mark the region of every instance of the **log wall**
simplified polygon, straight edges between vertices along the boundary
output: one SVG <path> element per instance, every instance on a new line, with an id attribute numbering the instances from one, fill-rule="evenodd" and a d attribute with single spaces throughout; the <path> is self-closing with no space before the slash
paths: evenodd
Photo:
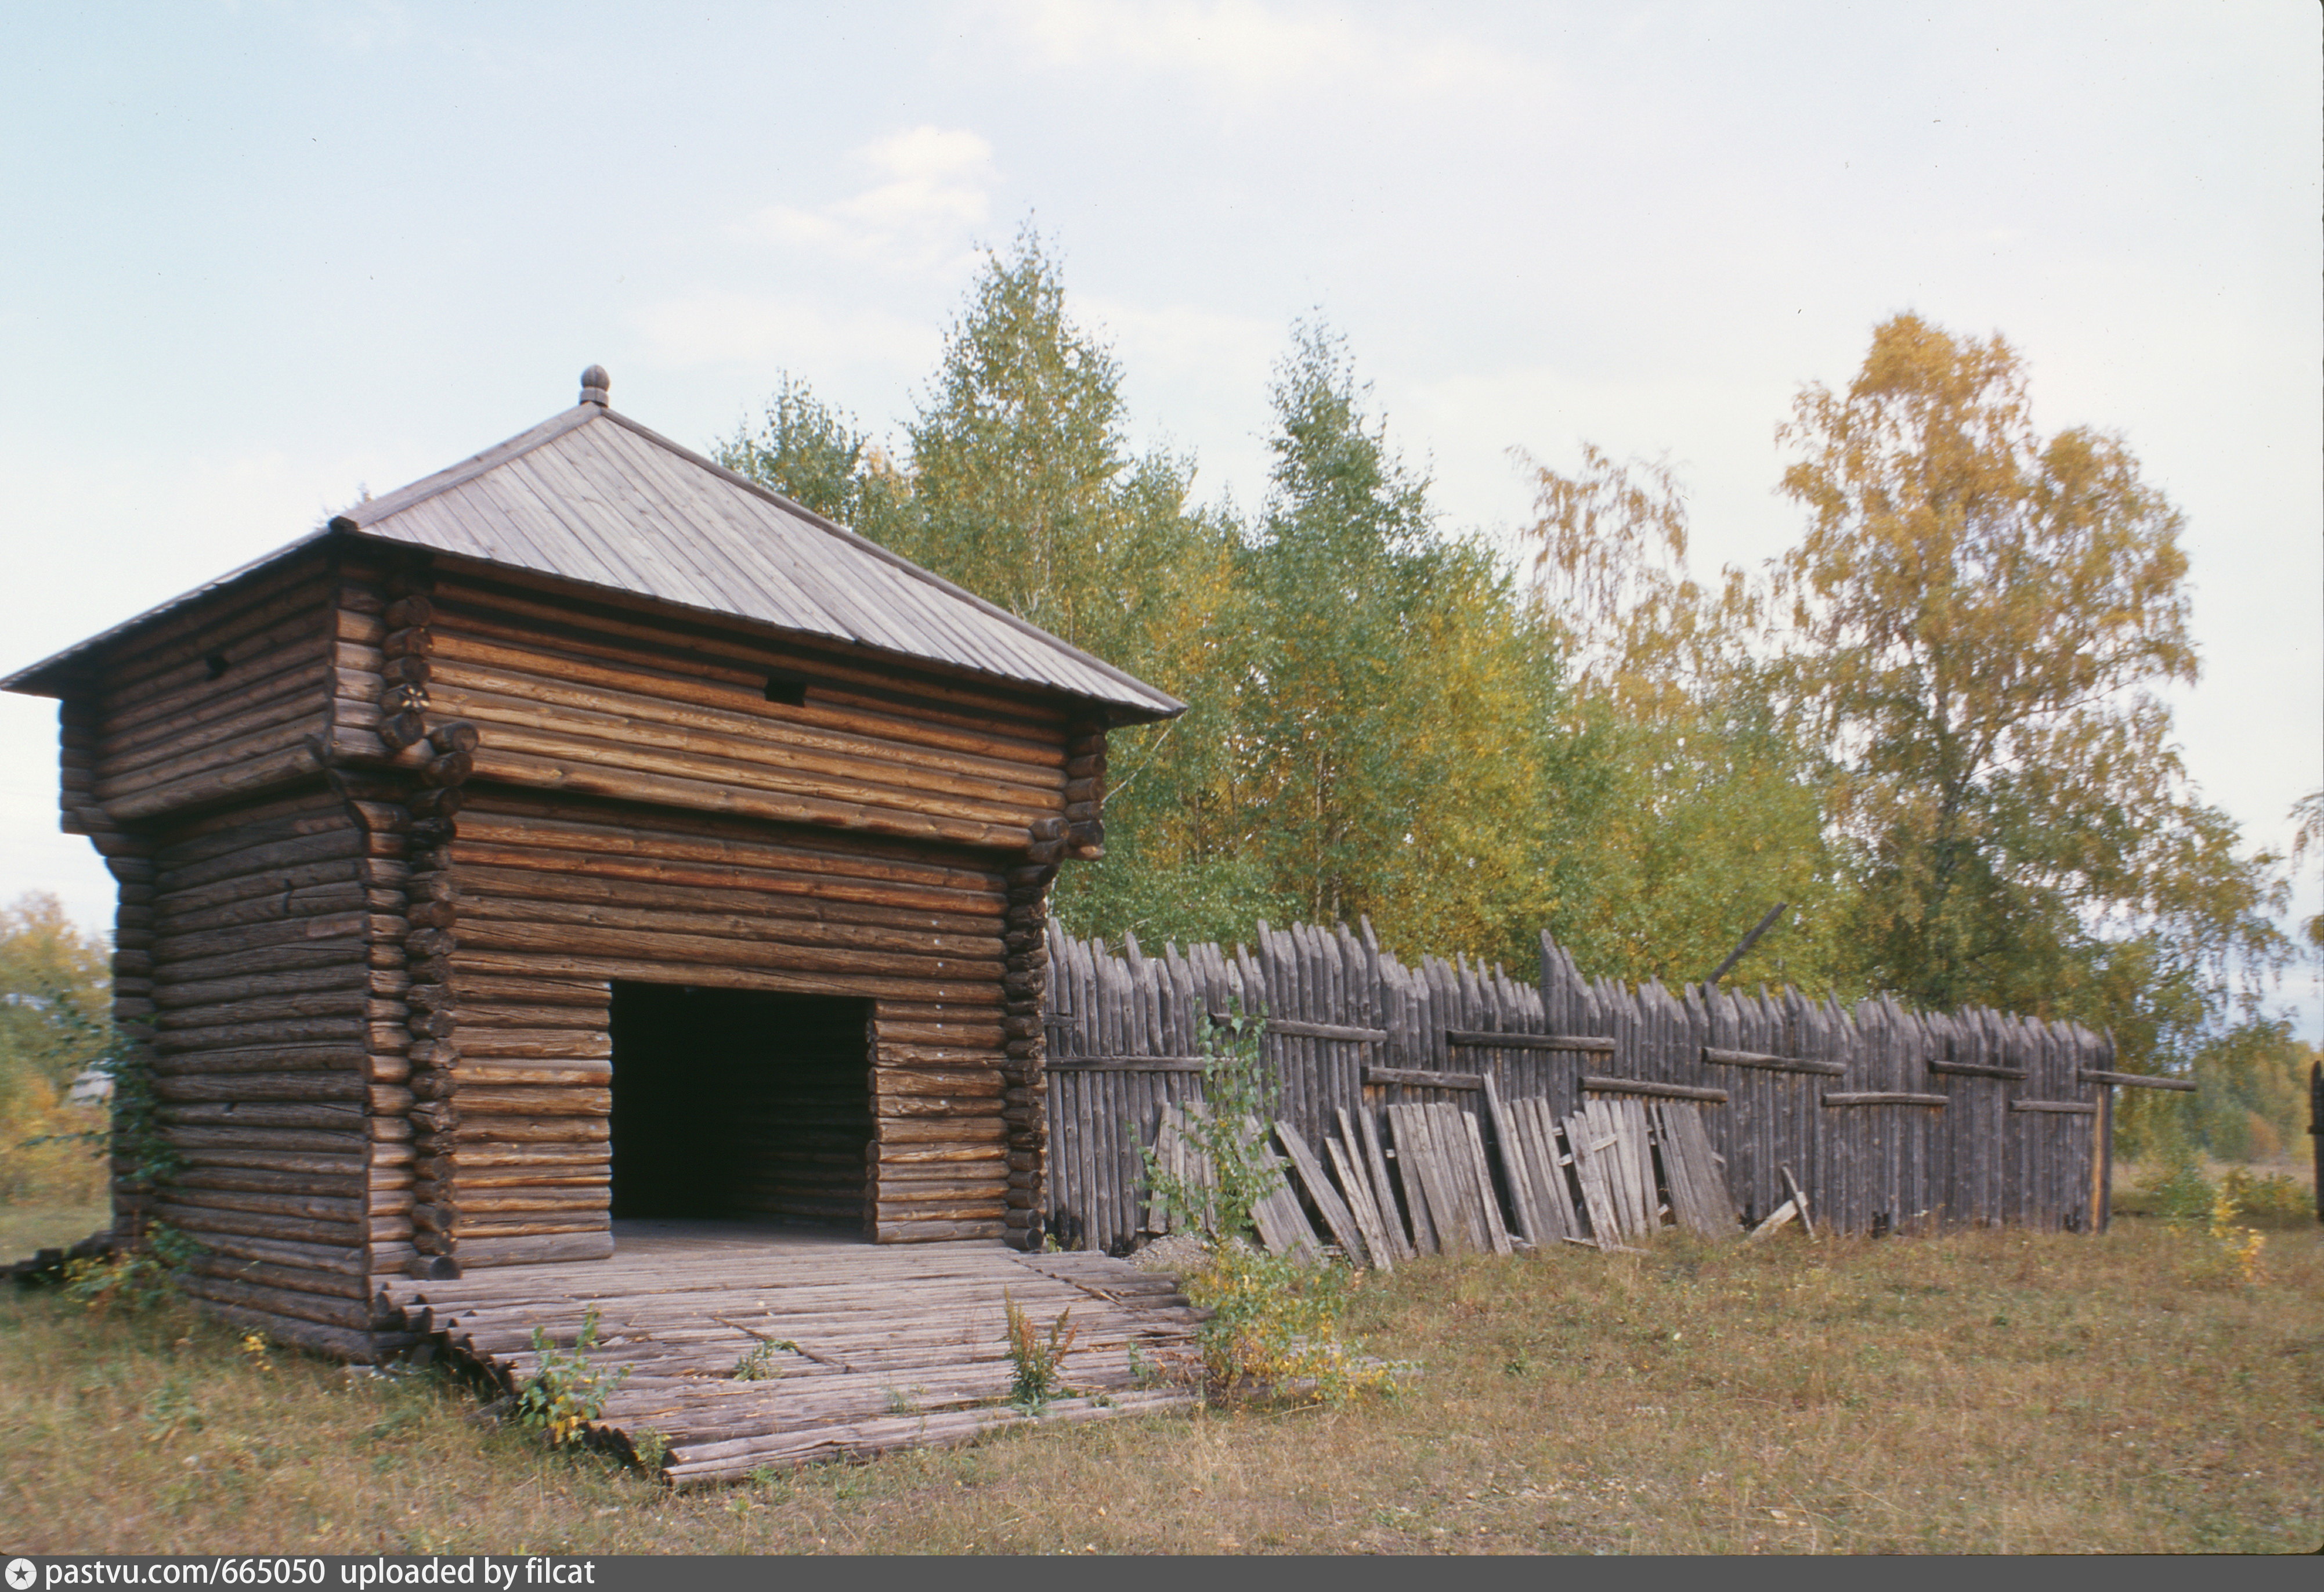
<path id="1" fill-rule="evenodd" d="M 150 921 L 150 1059 L 161 1136 L 177 1165 L 140 1211 L 182 1231 L 203 1248 L 189 1289 L 231 1318 L 262 1327 L 280 1337 L 342 1352 L 367 1352 L 372 1324 L 367 1283 L 374 1236 L 404 1231 L 413 1195 L 402 1043 L 404 972 L 373 957 L 372 944 L 401 907 L 404 868 L 392 842 L 364 832 L 337 792 L 320 787 L 169 826 L 152 838 Z"/>
<path id="2" fill-rule="evenodd" d="M 77 697 L 67 747 L 66 829 L 85 834 L 93 819 L 125 826 L 268 790 L 316 771 L 341 671 L 376 666 L 363 641 L 343 643 L 337 632 L 335 560 L 318 549 L 152 623 L 106 653 L 102 676 Z"/>
<path id="3" fill-rule="evenodd" d="M 1200 1094 L 1205 1014 L 1238 1007 L 1267 1017 L 1262 1054 L 1281 1097 L 1278 1113 L 1312 1143 L 1341 1133 L 1339 1121 L 1399 1104 L 1450 1100 L 1473 1106 L 1488 1077 L 1503 1100 L 1542 1097 L 1562 1119 L 1594 1095 L 1697 1099 L 1738 1208 L 1754 1222 L 1785 1201 L 1784 1169 L 1804 1186 L 1818 1220 L 1845 1233 L 1885 1233 L 1962 1223 L 2089 1230 L 2105 1219 L 2104 1133 L 2111 1041 L 2084 1029 L 1983 1010 L 1921 1014 L 1877 999 L 1847 1008 L 1792 991 L 1631 987 L 1582 976 L 1570 957 L 1545 934 L 1539 982 L 1514 980 L 1502 970 L 1425 956 L 1411 967 L 1346 927 L 1261 927 L 1255 947 L 1171 947 L 1151 957 L 1129 939 L 1120 956 L 1052 930 L 1048 1004 L 1050 1226 L 1068 1245 L 1119 1250 L 1145 1222 L 1140 1145 L 1150 1145 L 1167 1106 Z"/>
<path id="4" fill-rule="evenodd" d="M 412 909 L 415 1004 L 428 1008 L 414 1053 L 425 1114 L 414 1245 L 471 1264 L 605 1254 L 610 1245 L 615 990 L 680 986 L 862 1002 L 866 1051 L 853 1092 L 828 1077 L 815 1105 L 831 1134 L 861 1133 L 854 1174 L 800 1175 L 835 1145 L 800 1143 L 749 1208 L 859 1220 L 878 1241 L 1034 1236 L 1038 1228 L 1040 1004 L 1046 890 L 1064 855 L 1096 855 L 1104 732 L 1036 696 L 624 606 L 579 600 L 509 575 L 446 563 L 429 569 L 383 641 L 386 717 L 339 736 L 351 755 L 408 760 L 404 736 L 461 736 L 431 748 L 432 822 L 446 847 L 429 906 Z"/>

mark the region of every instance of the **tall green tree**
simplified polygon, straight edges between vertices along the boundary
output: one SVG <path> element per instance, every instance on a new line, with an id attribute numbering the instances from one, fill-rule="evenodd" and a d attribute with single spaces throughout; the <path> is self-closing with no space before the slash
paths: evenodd
<path id="1" fill-rule="evenodd" d="M 1580 469 L 1567 475 L 1520 453 L 1536 487 L 1535 593 L 1570 662 L 1570 728 L 1577 737 L 1569 842 L 1563 849 L 1549 929 L 1591 970 L 1634 980 L 1703 978 L 1772 905 L 1786 902 L 1794 911 L 1729 976 L 1778 976 L 1828 988 L 1835 972 L 1831 949 L 1840 891 L 1823 799 L 1830 769 L 1765 665 L 1766 590 L 1732 568 L 1706 586 L 1690 569 L 1683 488 L 1666 464 L 1618 460 L 1584 442 Z"/>
<path id="2" fill-rule="evenodd" d="M 1438 533 L 1424 477 L 1403 464 L 1370 417 L 1342 340 L 1324 327 L 1302 325 L 1275 377 L 1270 493 L 1247 560 L 1259 653 L 1242 680 L 1238 721 L 1253 842 L 1278 893 L 1313 921 L 1371 916 L 1385 940 L 1412 949 L 1519 956 L 1548 891 L 1545 838 L 1554 823 L 1556 659 L 1546 631 L 1517 599 L 1510 576 L 1480 541 Z"/>
<path id="3" fill-rule="evenodd" d="M 887 454 L 850 415 L 818 398 L 805 381 L 786 371 L 755 429 L 746 424 L 713 449 L 719 464 L 775 489 L 809 510 L 878 540 L 908 498 L 908 484 L 891 464 Z"/>
<path id="4" fill-rule="evenodd" d="M 109 958 L 103 942 L 79 930 L 54 896 L 35 891 L 0 910 L 0 1102 L 31 1088 L 61 1094 L 78 1074 L 98 1060 L 111 1039 Z"/>
<path id="5" fill-rule="evenodd" d="M 1078 931 L 1184 939 L 1229 936 L 1279 905 L 1242 851 L 1231 742 L 1233 682 L 1245 663 L 1233 516 L 1192 504 L 1193 461 L 1163 449 L 1133 449 L 1119 364 L 1102 339 L 1072 318 L 1057 259 L 1028 227 L 980 270 L 894 459 L 851 418 L 788 377 L 759 425 L 722 445 L 720 459 L 1077 645 L 1161 686 L 1191 705 L 1183 719 L 1114 736 L 1105 862 L 1066 869 L 1056 909 Z"/>
<path id="6" fill-rule="evenodd" d="M 2195 680 L 2179 514 L 2146 479 L 2121 437 L 2079 427 L 2045 437 L 2034 428 L 2022 359 L 2003 339 L 1958 337 L 1907 313 L 1878 326 L 1862 368 L 1843 393 L 1808 385 L 1778 438 L 1795 450 L 1782 488 L 1810 513 L 1805 536 L 1777 567 L 1789 686 L 1838 763 L 1832 816 L 1857 874 L 1850 934 L 1868 979 L 1935 1008 L 1977 1002 L 2120 1023 L 2135 1018 L 2142 986 L 2184 995 L 2180 1012 L 2148 1002 L 2160 1050 L 2186 1041 L 2188 1012 L 2214 1022 L 2227 1010 L 2231 970 L 2272 963 L 2282 944 L 2265 915 L 2280 904 L 2271 858 L 2239 856 L 2236 827 L 2200 799 L 2184 773 L 2159 685 Z"/>

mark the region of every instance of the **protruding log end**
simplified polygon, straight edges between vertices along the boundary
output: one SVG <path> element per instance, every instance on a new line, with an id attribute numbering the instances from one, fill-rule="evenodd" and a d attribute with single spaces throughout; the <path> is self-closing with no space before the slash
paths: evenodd
<path id="1" fill-rule="evenodd" d="M 609 406 L 610 375 L 604 366 L 593 364 L 582 374 L 579 403 L 595 403 L 602 407 Z"/>

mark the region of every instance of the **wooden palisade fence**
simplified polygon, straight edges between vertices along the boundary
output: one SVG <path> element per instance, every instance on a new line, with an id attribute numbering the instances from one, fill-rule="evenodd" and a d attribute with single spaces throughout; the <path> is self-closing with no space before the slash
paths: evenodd
<path id="1" fill-rule="evenodd" d="M 1120 1250 L 1146 1223 L 1141 1155 L 1172 1104 L 1201 1097 L 1204 1014 L 1238 1008 L 1267 1017 L 1262 1055 L 1281 1091 L 1277 1115 L 1319 1143 L 1344 1110 L 1353 1120 L 1402 1103 L 1477 1102 L 1488 1078 L 1504 1102 L 1539 1098 L 1561 1119 L 1597 1098 L 1697 1101 L 1744 1222 L 1757 1222 L 1785 1201 L 1784 1169 L 1799 1179 L 1819 1223 L 1841 1233 L 1915 1232 L 1946 1225 L 2002 1225 L 2087 1232 L 2106 1223 L 2111 1085 L 2175 1083 L 2116 1073 L 2111 1040 L 2084 1028 L 1978 1008 L 1925 1014 L 1878 998 L 1847 1007 L 1790 989 L 1745 994 L 1702 985 L 1679 990 L 1587 979 L 1545 933 L 1539 984 L 1516 981 L 1501 969 L 1425 956 L 1415 967 L 1379 949 L 1368 929 L 1260 926 L 1256 947 L 1199 945 L 1149 957 L 1130 938 L 1119 956 L 1050 927 L 1047 997 L 1050 1227 L 1061 1244 Z"/>

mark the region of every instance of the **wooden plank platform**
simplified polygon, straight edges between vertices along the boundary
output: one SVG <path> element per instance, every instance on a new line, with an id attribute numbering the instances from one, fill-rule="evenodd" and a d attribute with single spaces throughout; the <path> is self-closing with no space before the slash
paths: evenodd
<path id="1" fill-rule="evenodd" d="M 1184 1380 L 1203 1313 L 1189 1305 L 1176 1279 L 1092 1253 L 1023 1254 L 990 1241 L 882 1245 L 801 1228 L 744 1222 L 618 1221 L 612 1259 L 490 1269 L 452 1281 L 380 1280 L 389 1310 L 512 1390 L 537 1368 L 531 1329 L 540 1326 L 558 1347 L 571 1347 L 593 1303 L 601 1313 L 594 1365 L 631 1373 L 607 1402 L 597 1429 L 636 1449 L 655 1431 L 668 1443 L 667 1475 L 679 1486 L 735 1479 L 759 1468 L 964 1440 L 1028 1419 L 1005 1404 L 1013 1374 L 1005 1341 L 1005 1303 L 1012 1299 L 1043 1333 L 1067 1310 L 1075 1340 L 1059 1372 L 1069 1395 L 1052 1402 L 1042 1421 L 1076 1421 L 1193 1405 L 1197 1395 Z M 761 1356 L 770 1378 L 737 1380 L 738 1362 L 762 1345 L 785 1345 Z"/>

